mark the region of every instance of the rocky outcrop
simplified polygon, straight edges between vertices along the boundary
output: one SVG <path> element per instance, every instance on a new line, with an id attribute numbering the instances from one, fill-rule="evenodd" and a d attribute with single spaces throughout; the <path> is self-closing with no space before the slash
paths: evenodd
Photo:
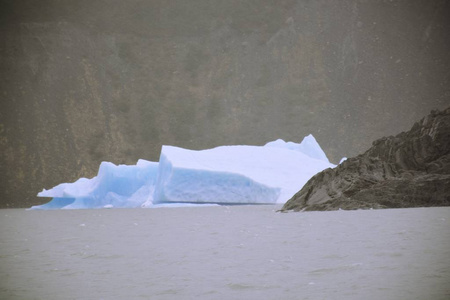
<path id="1" fill-rule="evenodd" d="M 427 116 L 415 124 L 410 130 L 391 137 L 384 137 L 375 141 L 370 149 L 361 155 L 348 159 L 335 168 L 322 171 L 310 179 L 300 191 L 283 206 L 282 211 L 356 209 L 416 207 L 429 206 L 450 206 L 450 107 L 442 111 L 433 111 Z"/>

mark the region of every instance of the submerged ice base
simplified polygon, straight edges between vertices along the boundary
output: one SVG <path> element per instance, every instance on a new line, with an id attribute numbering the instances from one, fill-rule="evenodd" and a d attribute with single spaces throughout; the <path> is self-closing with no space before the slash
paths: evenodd
<path id="1" fill-rule="evenodd" d="M 139 160 L 136 165 L 115 165 L 109 162 L 102 162 L 97 176 L 91 179 L 81 178 L 73 183 L 63 183 L 49 190 L 44 190 L 37 195 L 41 197 L 54 197 L 51 201 L 43 205 L 33 207 L 30 209 L 62 209 L 107 208 L 117 207 L 122 208 L 151 207 L 167 204 L 175 205 L 198 204 L 267 204 L 284 203 L 300 190 L 311 177 L 324 169 L 336 166 L 331 164 L 313 136 L 309 135 L 299 144 L 278 140 L 268 143 L 264 146 L 223 146 L 211 149 L 195 151 L 172 146 L 162 146 L 159 163 Z"/>

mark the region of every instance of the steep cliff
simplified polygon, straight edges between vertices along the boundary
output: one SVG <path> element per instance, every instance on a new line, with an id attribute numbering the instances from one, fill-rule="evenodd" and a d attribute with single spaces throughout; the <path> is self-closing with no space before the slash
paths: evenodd
<path id="1" fill-rule="evenodd" d="M 337 163 L 342 156 L 353 156 L 368 148 L 374 138 L 407 129 L 412 122 L 433 109 L 443 109 L 450 100 L 449 54 L 450 2 L 438 0 L 384 1 L 213 0 L 154 0 L 150 1 L 94 0 L 59 1 L 2 0 L 0 4 L 0 174 L 0 207 L 29 207 L 43 202 L 34 196 L 43 188 L 49 188 L 59 183 L 94 176 L 101 161 L 134 164 L 139 158 L 157 161 L 162 144 L 192 149 L 204 149 L 222 145 L 242 144 L 259 145 L 280 138 L 297 142 L 310 133 L 314 135 L 332 162 Z"/>
<path id="2" fill-rule="evenodd" d="M 323 171 L 316 175 L 292 198 L 283 206 L 282 210 L 324 210 L 374 208 L 390 208 L 432 206 L 450 206 L 450 107 L 442 111 L 435 111 L 415 124 L 410 130 L 391 137 L 385 137 L 375 141 L 372 147 L 363 154 L 346 160 L 336 168 Z"/>

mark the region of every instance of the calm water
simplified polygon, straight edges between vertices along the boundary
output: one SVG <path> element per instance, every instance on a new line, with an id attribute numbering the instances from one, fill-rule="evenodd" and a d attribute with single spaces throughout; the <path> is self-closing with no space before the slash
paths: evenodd
<path id="1" fill-rule="evenodd" d="M 48 211 L 0 210 L 0 299 L 424 299 L 450 299 L 450 208 L 429 208 L 385 210 L 288 213 L 274 213 L 280 207 L 268 206 L 220 207 Z"/>

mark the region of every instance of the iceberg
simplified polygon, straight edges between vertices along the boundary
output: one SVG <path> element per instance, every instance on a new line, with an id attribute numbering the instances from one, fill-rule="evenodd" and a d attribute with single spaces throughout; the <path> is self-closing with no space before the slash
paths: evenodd
<path id="1" fill-rule="evenodd" d="M 142 206 L 150 206 L 152 201 L 153 191 L 156 180 L 158 167 L 158 163 L 148 161 L 140 159 L 136 165 L 115 165 L 110 162 L 102 162 L 99 168 L 98 175 L 92 179 L 82 178 L 73 183 L 63 183 L 49 190 L 44 190 L 38 194 L 38 197 L 54 197 L 51 201 L 43 205 L 30 207 L 33 209 L 69 209 L 127 207 L 132 208 Z"/>
<path id="2" fill-rule="evenodd" d="M 275 147 L 287 149 L 301 152 L 309 157 L 325 161 L 325 162 L 330 163 L 325 153 L 321 148 L 315 138 L 311 134 L 303 138 L 302 143 L 286 142 L 281 139 L 267 143 L 265 146 L 268 147 Z"/>
<path id="3" fill-rule="evenodd" d="M 179 203 L 209 203 L 232 204 L 275 204 L 280 194 L 280 188 L 268 185 L 252 175 L 265 166 L 264 161 L 256 159 L 262 147 L 242 146 L 228 146 L 198 151 L 169 146 L 163 146 L 159 163 L 158 180 L 154 196 L 156 203 L 172 202 Z"/>
<path id="4" fill-rule="evenodd" d="M 110 162 L 102 162 L 96 177 L 89 179 L 83 177 L 72 183 L 63 183 L 49 190 L 44 190 L 37 195 L 41 197 L 52 197 L 51 202 L 38 206 L 34 206 L 30 209 L 65 209 L 158 207 L 215 204 L 267 204 L 284 203 L 300 190 L 311 177 L 323 169 L 336 167 L 328 161 L 325 154 L 313 136 L 309 135 L 299 144 L 278 139 L 263 146 L 250 146 L 244 145 L 224 146 L 203 150 L 191 150 L 173 146 L 162 146 L 159 163 L 140 159 L 136 165 L 115 165 Z"/>
<path id="5" fill-rule="evenodd" d="M 196 151 L 170 146 L 163 146 L 159 166 L 159 175 L 154 197 L 156 203 L 162 202 L 241 203 L 265 204 L 284 203 L 289 199 L 314 175 L 324 169 L 335 166 L 328 162 L 327 158 L 320 155 L 321 150 L 316 156 L 321 159 L 311 157 L 311 147 L 292 147 L 294 143 L 287 143 L 278 139 L 275 146 L 271 143 L 262 146 L 223 146 L 211 149 Z M 308 149 L 307 155 L 301 150 Z"/>

